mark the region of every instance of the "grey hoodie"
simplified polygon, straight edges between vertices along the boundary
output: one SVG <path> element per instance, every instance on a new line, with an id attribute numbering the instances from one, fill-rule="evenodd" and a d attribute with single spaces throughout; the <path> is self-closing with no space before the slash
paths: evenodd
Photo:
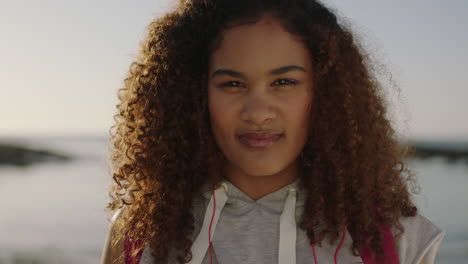
<path id="1" fill-rule="evenodd" d="M 215 191 L 214 196 L 208 186 L 204 186 L 201 196 L 194 201 L 195 226 L 192 249 L 192 264 L 210 264 L 210 251 L 208 247 L 208 239 L 211 234 L 213 249 L 211 263 L 230 264 L 245 263 L 314 264 L 314 254 L 310 245 L 305 231 L 296 226 L 299 221 L 304 208 L 305 191 L 300 183 L 301 178 L 297 178 L 295 181 L 255 201 L 249 197 L 230 182 L 225 180 L 222 186 Z M 401 237 L 396 246 L 401 264 L 418 264 L 423 260 L 428 264 L 432 264 L 439 246 L 446 233 L 422 215 L 418 215 L 414 217 L 402 217 L 400 221 L 405 228 L 405 232 Z M 361 257 L 353 255 L 350 249 L 352 242 L 351 235 L 344 229 L 340 237 L 344 239 L 338 251 L 339 238 L 334 244 L 323 242 L 321 246 L 315 245 L 315 256 L 317 263 L 323 264 L 334 263 L 334 256 L 336 252 L 337 263 L 362 263 Z M 153 263 L 149 249 L 145 248 L 139 263 L 144 264 Z M 175 264 L 176 252 L 172 250 L 170 253 L 169 264 Z M 214 203 L 216 200 L 216 209 L 213 216 Z M 211 232 L 208 231 L 211 223 Z"/>

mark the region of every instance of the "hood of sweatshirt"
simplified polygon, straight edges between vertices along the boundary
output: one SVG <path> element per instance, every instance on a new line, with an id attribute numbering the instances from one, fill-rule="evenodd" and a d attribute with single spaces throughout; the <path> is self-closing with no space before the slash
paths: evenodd
<path id="1" fill-rule="evenodd" d="M 292 182 L 256 200 L 254 200 L 247 195 L 241 190 L 228 180 L 224 180 L 226 197 L 227 198 L 225 206 L 231 208 L 241 210 L 241 208 L 251 205 L 261 206 L 266 209 L 270 210 L 279 214 L 283 211 L 286 199 L 292 190 L 295 194 L 295 207 L 304 207 L 305 197 L 304 187 L 302 187 L 301 178 L 299 177 Z M 212 191 L 207 184 L 202 187 L 202 196 L 209 201 L 212 199 Z"/>
<path id="2" fill-rule="evenodd" d="M 206 210 L 195 210 L 205 214 L 197 217 L 200 228 L 192 246 L 192 259 L 189 263 L 198 264 L 203 263 L 210 246 L 210 241 L 214 244 L 215 251 L 222 256 L 228 255 L 233 250 L 226 250 L 230 246 L 226 240 L 227 236 L 232 237 L 234 233 L 239 236 L 242 243 L 230 243 L 234 244 L 255 244 L 260 238 L 255 234 L 260 226 L 266 235 L 264 239 L 268 239 L 267 231 L 272 228 L 279 228 L 278 239 L 279 240 L 278 251 L 275 255 L 277 263 L 294 263 L 290 261 L 296 258 L 296 224 L 300 219 L 306 196 L 299 176 L 292 182 L 256 200 L 252 199 L 229 181 L 225 179 L 219 188 L 213 191 L 207 185 L 203 186 L 201 195 L 205 201 L 200 204 Z M 248 262 L 241 255 L 239 259 L 233 259 L 225 262 Z M 218 222 L 222 218 L 220 230 L 216 229 Z M 215 233 L 219 237 L 224 238 L 216 240 Z M 251 228 L 252 232 L 246 231 Z"/>
<path id="3" fill-rule="evenodd" d="M 341 234 L 341 238 L 332 243 L 324 240 L 322 244 L 310 244 L 306 230 L 296 227 L 302 216 L 306 194 L 300 177 L 292 182 L 271 193 L 266 195 L 255 201 L 230 182 L 225 179 L 219 188 L 213 191 L 207 185 L 203 186 L 202 191 L 195 199 L 193 211 L 195 220 L 195 227 L 192 238 L 194 242 L 191 247 L 192 259 L 187 263 L 199 264 L 276 263 L 280 264 L 339 263 L 363 263 L 361 257 L 353 255 L 351 249 L 353 240 L 344 225 Z M 415 251 L 415 256 L 421 260 L 428 248 L 436 241 L 440 241 L 442 232 L 417 217 L 402 220 L 406 230 L 417 230 L 421 226 L 425 227 L 417 232 L 405 232 L 403 242 L 398 248 L 402 253 L 407 251 L 409 241 L 415 241 L 416 237 L 421 237 L 432 243 L 421 243 Z M 145 248 L 140 263 L 154 263 L 149 248 Z M 170 264 L 175 263 L 178 250 L 171 246 L 170 257 Z"/>

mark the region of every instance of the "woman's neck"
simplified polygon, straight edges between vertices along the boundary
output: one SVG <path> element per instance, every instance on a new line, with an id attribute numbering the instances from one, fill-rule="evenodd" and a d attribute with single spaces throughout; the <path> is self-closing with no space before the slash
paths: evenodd
<path id="1" fill-rule="evenodd" d="M 282 188 L 283 187 L 295 181 L 299 175 L 298 170 L 298 163 L 294 162 L 293 164 L 281 171 L 275 174 L 271 175 L 255 175 L 255 176 L 246 174 L 238 168 L 234 168 L 229 166 L 225 169 L 225 178 L 229 181 L 240 190 L 252 199 L 256 201 L 264 196 Z"/>

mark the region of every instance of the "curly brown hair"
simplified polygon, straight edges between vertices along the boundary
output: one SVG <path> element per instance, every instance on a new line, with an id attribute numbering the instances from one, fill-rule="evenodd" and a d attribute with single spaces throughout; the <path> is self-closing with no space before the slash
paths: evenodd
<path id="1" fill-rule="evenodd" d="M 267 12 L 273 14 L 288 31 L 302 40 L 311 54 L 314 74 L 314 101 L 310 123 L 314 125 L 299 159 L 304 188 L 308 191 L 300 227 L 306 230 L 310 243 L 319 243 L 326 237 L 331 243 L 338 238 L 342 225 L 346 225 L 351 233 L 368 235 L 354 237 L 351 250 L 356 257 L 360 249 L 369 245 L 378 258 L 383 257 L 382 236 L 378 229 L 381 224 L 399 229 L 397 240 L 404 230 L 398 219 L 403 216 L 415 216 L 418 210 L 411 200 L 408 182 L 414 182 L 413 174 L 403 162 L 410 149 L 399 145 L 388 117 L 387 104 L 384 98 L 382 85 L 378 80 L 369 55 L 365 53 L 350 29 L 339 23 L 336 15 L 320 2 L 312 0 L 179 0 L 177 8 L 149 23 L 147 35 L 140 47 L 139 55 L 131 65 L 123 87 L 119 92 L 118 112 L 114 117 L 116 123 L 111 128 L 111 173 L 114 181 L 109 191 L 112 200 L 107 207 L 113 213 L 125 204 L 126 210 L 114 224 L 116 231 L 115 244 L 127 237 L 145 241 L 133 253 L 135 254 L 149 245 L 157 263 L 167 262 L 169 247 L 175 247 L 184 253 L 176 258 L 181 263 L 191 259 L 191 236 L 194 230 L 193 200 L 205 183 L 216 188 L 223 179 L 220 166 L 225 160 L 212 135 L 207 100 L 207 73 L 210 54 L 218 47 L 222 31 L 239 23 L 252 23 Z M 323 224 L 325 228 L 318 235 L 313 231 L 315 227 Z"/>

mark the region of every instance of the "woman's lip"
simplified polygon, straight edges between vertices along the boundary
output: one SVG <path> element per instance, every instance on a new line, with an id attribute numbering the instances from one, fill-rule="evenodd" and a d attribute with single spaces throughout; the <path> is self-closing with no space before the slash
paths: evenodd
<path id="1" fill-rule="evenodd" d="M 241 143 L 249 147 L 258 148 L 262 148 L 267 147 L 273 144 L 283 137 L 283 134 L 275 134 L 277 135 L 273 135 L 266 137 L 258 137 L 250 135 L 239 135 L 238 138 Z"/>
<path id="2" fill-rule="evenodd" d="M 246 137 L 250 138 L 263 139 L 272 137 L 280 135 L 284 134 L 283 133 L 277 132 L 271 132 L 273 131 L 268 132 L 264 131 L 266 132 L 252 132 L 240 134 L 237 135 L 240 137 Z"/>

